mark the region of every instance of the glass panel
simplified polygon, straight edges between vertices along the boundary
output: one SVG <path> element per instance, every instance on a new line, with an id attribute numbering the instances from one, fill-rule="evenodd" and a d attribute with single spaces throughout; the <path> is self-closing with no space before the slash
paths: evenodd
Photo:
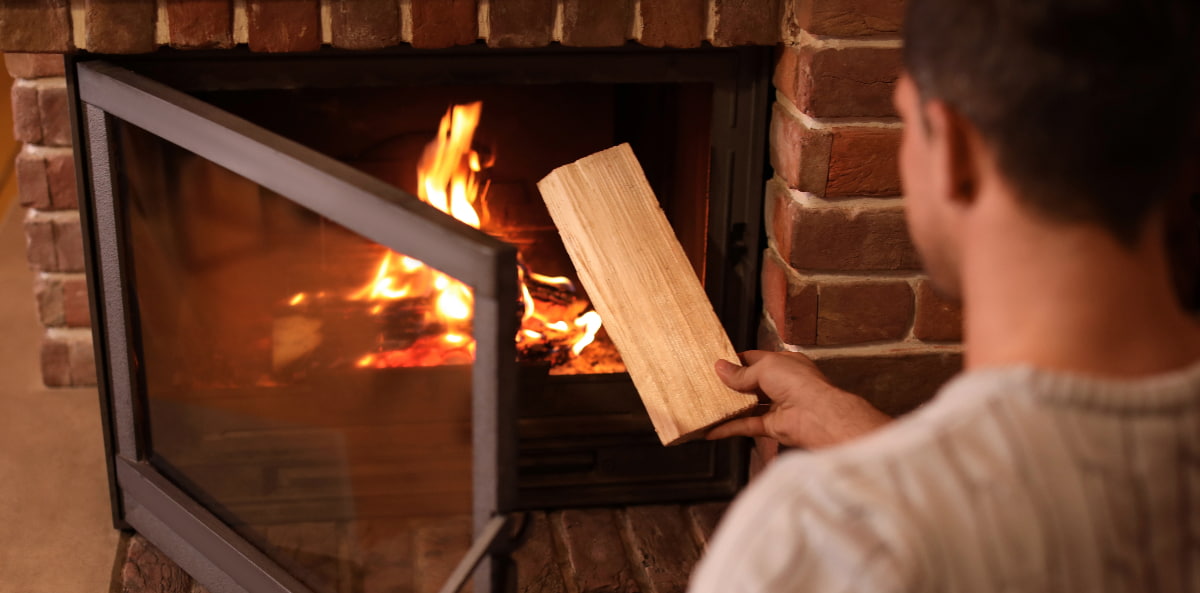
<path id="1" fill-rule="evenodd" d="M 116 127 L 124 232 L 130 255 L 152 463 L 207 508 L 316 591 L 332 593 L 423 590 L 442 583 L 471 540 L 471 366 L 474 350 L 472 293 L 468 287 L 406 255 L 394 253 L 242 177 L 127 123 Z"/>

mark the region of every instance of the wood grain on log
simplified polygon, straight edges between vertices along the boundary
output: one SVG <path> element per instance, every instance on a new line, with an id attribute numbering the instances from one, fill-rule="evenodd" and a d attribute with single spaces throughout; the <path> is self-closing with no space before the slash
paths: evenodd
<path id="1" fill-rule="evenodd" d="M 628 144 L 623 144 L 556 169 L 538 185 L 583 284 L 621 354 L 663 444 L 677 444 L 699 436 L 710 426 L 745 412 L 756 404 L 756 397 L 729 389 L 717 377 L 712 366 L 718 358 L 736 362 L 736 354 Z"/>

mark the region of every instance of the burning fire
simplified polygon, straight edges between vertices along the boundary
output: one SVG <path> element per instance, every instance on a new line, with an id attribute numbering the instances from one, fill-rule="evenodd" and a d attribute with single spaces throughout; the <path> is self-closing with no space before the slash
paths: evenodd
<path id="1" fill-rule="evenodd" d="M 472 336 L 473 294 L 469 287 L 420 261 L 388 250 L 383 255 L 370 282 L 345 297 L 350 301 L 368 302 L 370 315 L 390 315 L 395 307 L 420 310 L 415 338 L 400 348 L 381 348 L 358 358 L 354 365 L 361 368 L 382 368 L 438 365 L 470 362 L 474 358 L 475 342 Z M 417 192 L 420 199 L 474 228 L 482 228 L 478 206 L 489 188 L 481 173 L 493 164 L 471 148 L 474 134 L 480 119 L 482 102 L 452 106 L 441 120 L 436 139 L 427 145 L 418 165 Z M 602 324 L 599 315 L 584 300 L 575 296 L 575 288 L 568 278 L 540 275 L 519 264 L 518 273 L 521 282 L 522 326 L 515 339 L 523 356 L 562 361 L 578 355 L 593 342 Z M 301 292 L 290 299 L 289 305 L 296 307 L 313 299 Z"/>

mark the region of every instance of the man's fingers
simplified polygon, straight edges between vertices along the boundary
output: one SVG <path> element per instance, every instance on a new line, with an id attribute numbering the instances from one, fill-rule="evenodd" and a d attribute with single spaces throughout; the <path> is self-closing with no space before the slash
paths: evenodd
<path id="1" fill-rule="evenodd" d="M 705 435 L 705 439 L 712 440 L 721 439 L 736 436 L 748 436 L 752 437 L 763 436 L 768 436 L 765 431 L 765 425 L 761 416 L 754 416 L 734 419 L 713 428 Z"/>
<path id="2" fill-rule="evenodd" d="M 758 389 L 758 383 L 755 372 L 748 366 L 739 366 L 724 360 L 718 360 L 715 364 L 715 369 L 718 376 L 726 385 L 735 390 L 745 392 L 756 392 Z"/>

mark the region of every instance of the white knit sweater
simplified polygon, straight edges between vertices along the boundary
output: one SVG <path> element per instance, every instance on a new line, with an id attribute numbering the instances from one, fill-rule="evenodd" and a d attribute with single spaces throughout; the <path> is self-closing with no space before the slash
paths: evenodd
<path id="1" fill-rule="evenodd" d="M 952 380 L 928 405 L 868 437 L 826 451 L 786 453 L 748 487 L 728 513 L 691 581 L 692 593 L 893 591 L 1014 592 L 1200 592 L 1200 363 L 1178 372 L 1138 381 L 1108 381 L 1020 368 L 975 371 Z"/>

